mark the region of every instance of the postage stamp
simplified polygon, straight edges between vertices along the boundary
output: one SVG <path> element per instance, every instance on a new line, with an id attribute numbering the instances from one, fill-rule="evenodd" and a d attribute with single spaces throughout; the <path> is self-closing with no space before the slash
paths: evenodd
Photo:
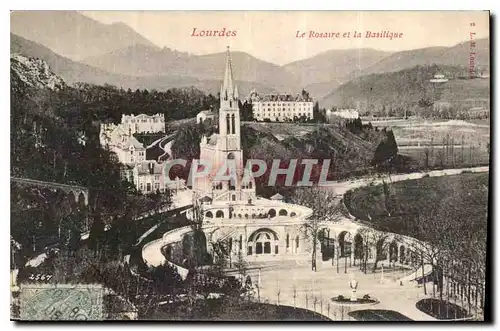
<path id="1" fill-rule="evenodd" d="M 20 289 L 20 314 L 21 320 L 27 321 L 40 320 L 103 320 L 103 286 L 96 284 L 21 284 Z"/>

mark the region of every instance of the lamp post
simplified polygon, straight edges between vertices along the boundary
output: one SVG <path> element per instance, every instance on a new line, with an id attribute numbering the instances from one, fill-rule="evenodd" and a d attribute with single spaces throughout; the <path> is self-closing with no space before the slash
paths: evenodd
<path id="1" fill-rule="evenodd" d="M 336 257 L 337 261 L 337 273 L 339 273 L 339 257 L 340 253 L 339 251 L 339 247 L 337 247 Z"/>

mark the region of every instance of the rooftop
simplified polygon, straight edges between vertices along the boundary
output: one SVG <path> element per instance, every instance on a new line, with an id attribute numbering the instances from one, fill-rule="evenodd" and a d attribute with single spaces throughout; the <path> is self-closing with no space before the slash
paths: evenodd
<path id="1" fill-rule="evenodd" d="M 259 101 L 281 101 L 300 102 L 313 102 L 312 98 L 298 94 L 297 95 L 287 94 L 269 94 L 263 96 L 259 98 Z"/>
<path id="2" fill-rule="evenodd" d="M 136 149 L 142 150 L 146 148 L 133 136 L 122 136 L 122 140 L 119 144 L 120 148 L 124 149 L 128 149 L 131 145 L 132 146 Z"/>
<path id="3" fill-rule="evenodd" d="M 215 116 L 216 115 L 215 112 L 214 112 L 210 110 L 203 110 L 198 113 L 200 114 L 211 115 Z"/>

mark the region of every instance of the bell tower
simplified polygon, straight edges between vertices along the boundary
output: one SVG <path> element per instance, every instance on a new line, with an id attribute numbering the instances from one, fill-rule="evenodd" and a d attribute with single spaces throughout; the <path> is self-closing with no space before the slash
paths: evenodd
<path id="1" fill-rule="evenodd" d="M 231 58 L 230 56 L 229 47 L 227 47 L 226 59 L 226 63 L 223 83 L 221 87 L 220 96 L 219 125 L 219 135 L 222 144 L 221 146 L 223 150 L 241 150 L 240 133 L 240 117 L 238 104 L 239 100 L 239 96 L 237 87 L 233 77 Z"/>

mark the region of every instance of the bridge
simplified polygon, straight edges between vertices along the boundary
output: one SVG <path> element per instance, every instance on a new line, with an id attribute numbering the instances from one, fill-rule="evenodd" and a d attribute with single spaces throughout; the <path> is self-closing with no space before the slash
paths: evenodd
<path id="1" fill-rule="evenodd" d="M 81 186 L 64 184 L 60 183 L 43 181 L 39 180 L 24 178 L 15 177 L 11 177 L 11 182 L 17 183 L 21 185 L 42 187 L 43 188 L 55 189 L 63 191 L 69 194 L 73 194 L 76 203 L 78 203 L 80 199 L 80 195 L 83 195 L 84 200 L 86 207 L 88 204 L 89 196 L 89 192 L 88 188 Z"/>

